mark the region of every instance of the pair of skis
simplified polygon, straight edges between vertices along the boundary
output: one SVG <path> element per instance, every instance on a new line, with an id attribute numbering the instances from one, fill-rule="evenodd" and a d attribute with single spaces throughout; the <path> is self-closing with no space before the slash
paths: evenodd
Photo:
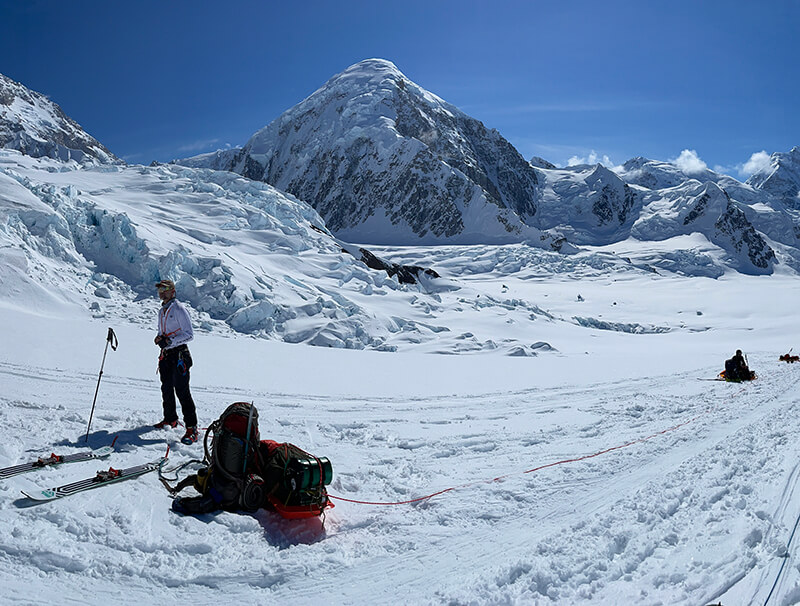
<path id="1" fill-rule="evenodd" d="M 95 476 L 49 489 L 26 492 L 22 491 L 23 495 L 34 501 L 48 501 L 65 497 L 80 492 L 133 478 L 161 468 L 167 460 L 168 450 L 167 455 L 151 462 L 123 469 L 115 469 L 111 467 L 106 471 L 99 471 Z M 114 450 L 113 445 L 94 450 L 64 455 L 52 454 L 48 457 L 43 457 L 33 461 L 5 468 L 0 469 L 0 480 L 20 474 L 37 470 L 45 467 L 104 458 L 110 455 Z"/>
<path id="2" fill-rule="evenodd" d="M 8 478 L 16 475 L 41 469 L 45 467 L 75 462 L 79 462 L 108 457 L 114 451 L 113 446 L 107 446 L 96 450 L 86 451 L 65 455 L 57 455 L 54 453 L 47 457 L 41 457 L 35 461 L 32 461 L 17 465 L 0 469 L 0 480 Z"/>

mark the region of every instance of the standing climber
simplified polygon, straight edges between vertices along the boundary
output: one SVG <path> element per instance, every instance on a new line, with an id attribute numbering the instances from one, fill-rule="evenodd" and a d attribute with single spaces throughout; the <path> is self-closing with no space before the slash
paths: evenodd
<path id="1" fill-rule="evenodd" d="M 158 333 L 153 342 L 161 348 L 158 367 L 160 376 L 163 406 L 163 420 L 153 426 L 157 428 L 177 427 L 178 423 L 176 407 L 176 393 L 181 405 L 186 432 L 180 441 L 185 444 L 192 444 L 198 440 L 197 420 L 195 404 L 191 395 L 189 385 L 192 360 L 187 344 L 193 339 L 193 331 L 189 314 L 184 305 L 177 300 L 174 281 L 164 279 L 155 285 L 162 304 L 158 314 Z"/>

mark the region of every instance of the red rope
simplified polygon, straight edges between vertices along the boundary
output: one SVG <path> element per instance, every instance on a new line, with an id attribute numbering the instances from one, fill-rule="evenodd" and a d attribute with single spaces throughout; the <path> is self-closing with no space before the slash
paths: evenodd
<path id="1" fill-rule="evenodd" d="M 525 474 L 532 473 L 548 468 L 569 463 L 577 462 L 593 458 L 614 451 L 626 448 L 636 444 L 642 443 L 680 428 L 691 423 L 711 411 L 710 408 L 693 418 L 666 429 L 657 432 L 651 435 L 628 442 L 624 444 L 611 447 L 591 454 L 549 463 L 530 469 L 521 473 Z M 493 483 L 518 473 L 511 473 L 496 477 L 490 480 L 477 481 L 451 487 L 423 496 L 403 501 L 389 502 L 362 501 L 329 494 L 329 498 L 357 504 L 372 505 L 398 505 L 409 504 L 426 500 L 439 495 L 461 488 L 469 487 L 481 483 Z"/>
<path id="2" fill-rule="evenodd" d="M 355 500 L 328 494 L 329 498 L 352 503 L 370 505 L 396 505 L 409 504 L 429 499 L 433 497 L 456 489 L 460 487 L 469 486 L 469 483 L 461 486 L 447 488 L 431 494 L 404 501 L 390 502 L 376 502 Z"/>

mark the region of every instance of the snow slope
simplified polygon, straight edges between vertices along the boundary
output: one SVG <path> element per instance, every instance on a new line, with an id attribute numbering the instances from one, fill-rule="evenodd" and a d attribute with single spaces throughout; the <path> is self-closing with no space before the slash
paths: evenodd
<path id="1" fill-rule="evenodd" d="M 339 499 L 323 521 L 288 522 L 266 512 L 181 518 L 169 511 L 169 496 L 153 475 L 33 507 L 18 492 L 78 479 L 107 464 L 74 464 L 0 482 L 0 596 L 9 603 L 166 603 L 192 596 L 194 603 L 311 604 L 395 603 L 424 604 L 740 604 L 763 603 L 776 579 L 798 513 L 797 367 L 776 360 L 795 343 L 786 326 L 794 316 L 799 287 L 794 276 L 690 278 L 605 266 L 594 275 L 585 267 L 553 274 L 513 258 L 514 248 L 465 247 L 382 251 L 399 262 L 442 260 L 458 282 L 482 295 L 456 313 L 475 328 L 473 344 L 485 339 L 545 340 L 556 349 L 531 358 L 493 355 L 432 356 L 433 343 L 395 353 L 305 347 L 211 330 L 199 333 L 193 345 L 193 388 L 202 424 L 208 424 L 233 400 L 250 400 L 259 407 L 262 437 L 292 441 L 334 462 L 333 495 L 354 501 L 395 502 L 455 489 L 412 505 L 367 505 Z M 10 465 L 40 455 L 81 450 L 110 317 L 91 319 L 63 301 L 38 311 L 24 294 L 0 302 L 4 338 L 0 344 L 0 409 L 6 425 L 0 465 Z M 171 445 L 170 468 L 200 456 L 201 446 L 181 446 L 178 433 L 150 430 L 160 406 L 151 329 L 121 316 L 113 319 L 121 348 L 108 354 L 89 443 L 97 448 L 119 435 L 110 465 L 126 466 L 158 457 Z M 713 377 L 736 347 L 744 348 L 760 379 L 745 385 L 696 380 Z M 800 602 L 797 544 L 793 542 L 770 604 Z M 550 316 L 592 318 L 588 325 L 539 318 L 523 323 L 516 313 L 522 304 L 541 306 Z M 501 320 L 493 302 L 482 308 L 476 301 L 497 298 L 499 288 L 510 301 Z M 155 316 L 155 298 L 141 301 L 141 313 Z M 669 324 L 679 329 L 663 332 L 636 329 Z M 387 297 L 375 296 L 377 309 Z"/>
<path id="2" fill-rule="evenodd" d="M 176 166 L 142 167 L 91 167 L 69 171 L 49 159 L 33 159 L 12 151 L 0 151 L 0 275 L 6 277 L 0 289 L 0 301 L 24 297 L 37 309 L 64 316 L 80 315 L 152 326 L 149 302 L 155 282 L 166 276 L 176 281 L 180 298 L 190 305 L 200 330 L 243 334 L 296 343 L 355 349 L 408 350 L 456 353 L 493 352 L 533 356 L 549 350 L 550 337 L 563 323 L 570 332 L 601 322 L 575 309 L 556 314 L 547 310 L 547 294 L 522 299 L 502 281 L 510 271 L 527 280 L 568 273 L 574 277 L 599 277 L 608 272 L 644 277 L 660 270 L 718 277 L 724 274 L 724 253 L 703 239 L 668 240 L 642 249 L 657 258 L 634 259 L 637 253 L 592 248 L 567 256 L 522 244 L 472 247 L 466 260 L 458 247 L 404 250 L 400 263 L 435 269 L 442 277 L 434 280 L 423 274 L 419 284 L 403 284 L 383 271 L 372 270 L 346 250 L 359 250 L 332 237 L 313 208 L 269 186 L 225 172 Z M 608 313 L 602 321 L 620 324 L 614 329 L 644 332 L 688 330 L 683 322 L 651 315 L 644 307 L 632 323 Z M 526 325 L 532 322 L 537 326 L 536 335 L 496 329 L 511 324 Z M 398 250 L 374 249 L 379 255 L 398 256 Z M 690 247 L 693 254 L 679 252 Z"/>
<path id="3" fill-rule="evenodd" d="M 767 192 L 777 197 L 789 208 L 800 209 L 800 147 L 795 147 L 788 153 L 773 153 L 770 158 L 770 166 L 754 174 L 748 179 L 747 184 L 759 190 Z"/>
<path id="4" fill-rule="evenodd" d="M 374 296 L 387 296 L 404 310 L 426 287 L 402 287 L 397 279 L 371 269 L 343 249 L 344 244 L 332 237 L 315 211 L 307 205 L 266 185 L 230 173 L 171 166 L 151 167 L 92 167 L 68 171 L 54 161 L 27 157 L 12 151 L 0 151 L 0 254 L 10 278 L 0 291 L 0 298 L 28 293 L 42 306 L 49 299 L 66 300 L 96 316 L 132 318 L 150 324 L 152 320 L 141 311 L 140 297 L 152 295 L 153 283 L 167 276 L 175 281 L 181 296 L 199 315 L 199 324 L 204 330 L 223 323 L 237 332 L 296 342 L 348 348 L 396 348 L 392 341 L 419 333 L 422 340 L 435 332 L 423 326 L 426 313 L 401 319 L 377 314 L 364 303 Z"/>

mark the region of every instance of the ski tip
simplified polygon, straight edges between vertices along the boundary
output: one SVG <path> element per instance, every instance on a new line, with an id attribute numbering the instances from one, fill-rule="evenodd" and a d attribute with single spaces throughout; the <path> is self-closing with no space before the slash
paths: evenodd
<path id="1" fill-rule="evenodd" d="M 23 491 L 20 492 L 28 499 L 32 501 L 39 502 L 43 502 L 52 500 L 55 496 L 48 496 L 46 493 L 51 491 L 43 491 L 36 493 L 30 493 Z"/>

